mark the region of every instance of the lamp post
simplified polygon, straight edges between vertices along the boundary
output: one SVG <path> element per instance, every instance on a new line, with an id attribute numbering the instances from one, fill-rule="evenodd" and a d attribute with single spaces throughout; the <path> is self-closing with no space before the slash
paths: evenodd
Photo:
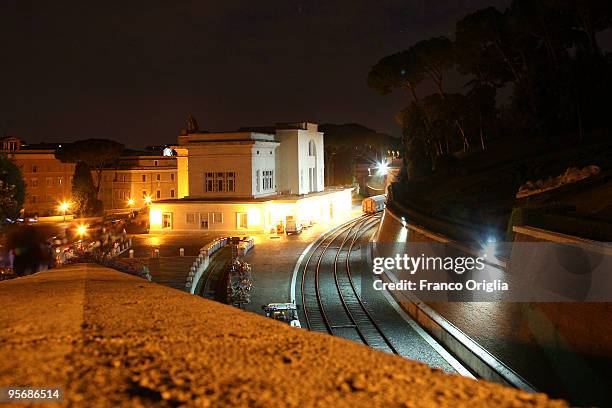
<path id="1" fill-rule="evenodd" d="M 67 221 L 66 220 L 66 213 L 70 207 L 70 203 L 66 201 L 64 201 L 59 205 L 59 209 L 63 214 L 63 222 Z"/>

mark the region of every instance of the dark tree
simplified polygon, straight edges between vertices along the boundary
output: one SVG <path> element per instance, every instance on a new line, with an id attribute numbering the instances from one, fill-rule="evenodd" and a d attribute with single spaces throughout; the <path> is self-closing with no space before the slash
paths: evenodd
<path id="1" fill-rule="evenodd" d="M 63 145 L 62 148 L 56 151 L 56 157 L 63 162 L 70 162 L 75 163 L 84 162 L 96 174 L 93 182 L 95 197 L 99 194 L 102 172 L 105 167 L 113 163 L 120 156 L 124 149 L 124 145 L 115 141 L 103 139 L 87 139 L 68 144 Z"/>
<path id="2" fill-rule="evenodd" d="M 23 206 L 25 199 L 25 185 L 19 168 L 5 157 L 0 157 L 0 228 L 7 218 L 15 218 L 19 213 Z"/>
<path id="3" fill-rule="evenodd" d="M 101 201 L 97 198 L 90 167 L 83 161 L 76 163 L 75 172 L 72 182 L 72 195 L 76 205 L 77 213 L 84 216 L 98 215 L 102 210 Z"/>

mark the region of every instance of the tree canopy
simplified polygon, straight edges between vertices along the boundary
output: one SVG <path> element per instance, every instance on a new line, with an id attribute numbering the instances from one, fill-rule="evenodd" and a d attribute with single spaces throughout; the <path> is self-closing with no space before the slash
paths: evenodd
<path id="1" fill-rule="evenodd" d="M 25 185 L 19 168 L 13 163 L 6 158 L 0 156 L 0 227 L 7 218 L 16 218 L 23 206 L 25 199 Z"/>
<path id="2" fill-rule="evenodd" d="M 438 159 L 461 150 L 485 149 L 490 140 L 514 138 L 548 138 L 552 141 L 559 136 L 581 140 L 586 135 L 596 135 L 601 128 L 608 129 L 607 98 L 612 90 L 612 55 L 603 52 L 598 44 L 597 33 L 612 27 L 612 2 L 604 0 L 513 0 L 505 11 L 490 7 L 477 10 L 456 22 L 454 38 L 436 37 L 422 40 L 405 49 L 383 58 L 373 66 L 367 78 L 368 86 L 382 95 L 395 91 L 409 91 L 408 106 L 396 116 L 403 128 L 403 143 L 406 148 L 408 161 L 415 160 L 421 164 L 435 166 Z M 445 83 L 446 76 L 459 74 L 465 84 L 460 92 L 450 93 Z M 435 90 L 433 95 L 423 94 L 423 89 Z"/>
<path id="3" fill-rule="evenodd" d="M 89 165 L 84 161 L 79 161 L 76 166 L 74 176 L 72 182 L 72 196 L 75 203 L 77 213 L 82 216 L 87 216 L 98 215 L 102 209 L 102 202 L 97 197 Z"/>
<path id="4" fill-rule="evenodd" d="M 56 157 L 63 162 L 77 163 L 82 162 L 86 164 L 94 172 L 96 176 L 93 182 L 94 190 L 96 198 L 100 188 L 102 169 L 115 161 L 120 156 L 124 149 L 124 145 L 115 141 L 104 139 L 87 139 L 64 145 L 56 151 Z"/>

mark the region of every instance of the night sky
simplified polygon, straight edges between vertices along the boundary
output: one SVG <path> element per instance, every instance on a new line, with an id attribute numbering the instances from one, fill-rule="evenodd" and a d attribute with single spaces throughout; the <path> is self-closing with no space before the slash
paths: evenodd
<path id="1" fill-rule="evenodd" d="M 243 126 L 269 125 L 276 122 L 309 120 L 320 123 L 360 123 L 380 131 L 400 135 L 393 117 L 408 101 L 407 95 L 380 96 L 366 86 L 366 77 L 371 66 L 384 56 L 407 48 L 415 42 L 436 35 L 452 35 L 455 22 L 469 12 L 488 5 L 506 6 L 507 0 L 429 0 L 396 1 L 352 0 L 330 1 L 264 0 L 226 1 L 55 1 L 1 0 L 0 8 L 0 130 L 32 142 L 60 142 L 92 137 L 116 139 L 129 146 L 174 143 L 188 111 L 193 113 L 204 130 L 231 130 Z"/>

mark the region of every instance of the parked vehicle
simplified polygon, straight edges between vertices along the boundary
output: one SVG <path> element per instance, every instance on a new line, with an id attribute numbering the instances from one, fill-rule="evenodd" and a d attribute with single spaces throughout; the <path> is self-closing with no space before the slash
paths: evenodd
<path id="1" fill-rule="evenodd" d="M 297 307 L 295 303 L 271 303 L 262 307 L 267 317 L 284 322 L 288 324 L 292 327 L 296 327 L 301 328 L 301 326 L 298 315 L 297 311 Z"/>
<path id="2" fill-rule="evenodd" d="M 362 201 L 362 211 L 367 214 L 371 214 L 382 211 L 385 207 L 386 195 L 375 195 L 377 196 L 368 197 Z"/>
<path id="3" fill-rule="evenodd" d="M 292 234 L 299 234 L 302 232 L 302 228 L 303 228 L 300 222 L 296 220 L 292 219 L 288 219 L 286 222 L 285 232 L 287 235 Z"/>

